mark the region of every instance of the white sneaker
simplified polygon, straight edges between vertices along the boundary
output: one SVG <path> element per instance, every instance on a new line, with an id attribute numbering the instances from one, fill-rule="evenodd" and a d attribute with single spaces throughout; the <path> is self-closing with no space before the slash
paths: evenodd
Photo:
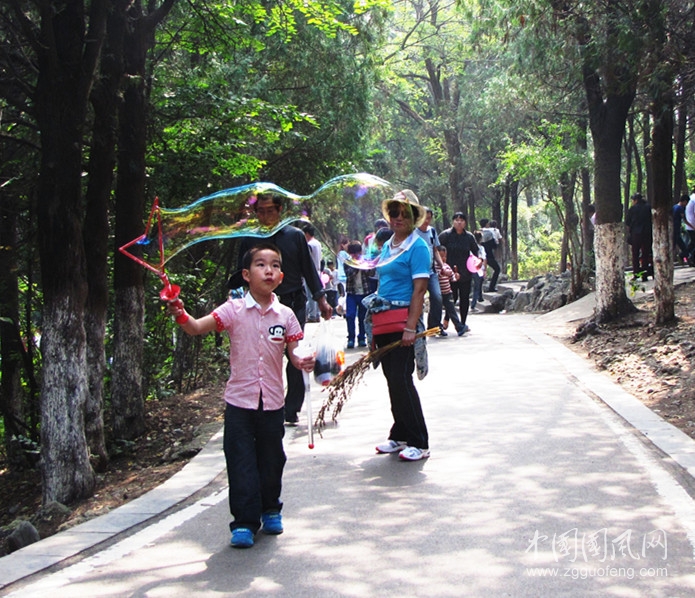
<path id="1" fill-rule="evenodd" d="M 428 458 L 430 455 L 430 451 L 427 449 L 421 449 L 419 448 L 406 446 L 399 454 L 399 458 L 408 461 L 415 461 Z"/>
<path id="2" fill-rule="evenodd" d="M 375 447 L 377 453 L 381 454 L 385 454 L 398 452 L 407 447 L 407 443 L 403 441 L 388 440 L 388 441 Z"/>

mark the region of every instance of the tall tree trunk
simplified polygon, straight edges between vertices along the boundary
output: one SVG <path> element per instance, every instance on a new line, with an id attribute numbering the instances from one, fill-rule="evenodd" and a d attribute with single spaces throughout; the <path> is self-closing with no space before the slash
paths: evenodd
<path id="1" fill-rule="evenodd" d="M 666 74 L 658 70 L 655 76 L 662 76 L 661 80 L 650 87 L 665 90 L 654 99 L 650 107 L 653 123 L 651 134 L 651 167 L 653 196 L 650 197 L 653 219 L 653 247 L 655 318 L 657 324 L 662 324 L 672 320 L 675 316 L 675 298 L 673 284 L 674 261 L 672 219 L 672 170 L 673 100 L 668 83 L 672 78 L 664 76 L 670 71 L 666 68 Z"/>
<path id="2" fill-rule="evenodd" d="M 582 260 L 581 264 L 584 280 L 587 280 L 595 266 L 594 257 L 594 229 L 591 220 L 591 180 L 590 173 L 588 168 L 582 168 L 580 172 L 581 188 L 581 218 L 582 240 Z M 585 153 L 588 153 L 587 135 L 588 122 L 583 118 L 579 126 L 582 133 L 579 138 L 578 143 L 580 150 Z"/>
<path id="3" fill-rule="evenodd" d="M 95 114 L 89 165 L 90 176 L 86 196 L 86 210 L 84 236 L 87 253 L 88 292 L 85 326 L 87 337 L 87 357 L 89 365 L 89 391 L 85 408 L 85 430 L 91 453 L 96 456 L 98 469 L 103 470 L 108 462 L 104 430 L 104 375 L 106 367 L 105 346 L 105 335 L 108 306 L 108 280 L 107 269 L 109 245 L 109 202 L 112 190 L 118 120 L 118 93 L 123 73 L 123 37 L 125 25 L 125 1 L 117 2 L 109 16 L 107 28 L 107 42 L 101 59 L 101 77 L 91 96 Z"/>
<path id="4" fill-rule="evenodd" d="M 630 114 L 627 120 L 627 133 L 623 142 L 625 153 L 625 168 L 623 196 L 623 219 L 625 219 L 630 203 L 629 199 L 631 194 L 633 171 L 633 147 L 635 147 L 634 140 L 634 116 Z M 641 180 L 636 188 L 641 189 Z"/>
<path id="5" fill-rule="evenodd" d="M 606 322 L 636 309 L 626 296 L 624 274 L 624 231 L 620 181 L 621 149 L 627 116 L 635 95 L 636 83 L 635 72 L 618 67 L 619 81 L 613 81 L 611 89 L 604 90 L 601 79 L 592 60 L 586 55 L 583 62 L 583 82 L 586 93 L 590 128 L 594 145 L 594 194 L 596 205 L 596 217 L 595 244 L 597 265 L 596 272 L 597 304 L 594 318 L 599 322 Z"/>
<path id="6" fill-rule="evenodd" d="M 144 218 L 145 160 L 147 123 L 148 77 L 146 66 L 147 53 L 154 46 L 154 29 L 172 8 L 175 0 L 166 0 L 155 10 L 145 16 L 141 0 L 136 0 L 129 5 L 128 16 L 130 27 L 124 39 L 124 65 L 127 78 L 119 120 L 118 173 L 116 192 L 116 210 L 115 240 L 118 247 L 142 234 Z M 135 439 L 144 432 L 144 398 L 142 370 L 144 323 L 143 268 L 116 252 L 114 260 L 114 346 L 112 388 L 113 427 L 115 438 Z M 154 7 L 153 3 L 148 5 L 149 10 Z"/>
<path id="7" fill-rule="evenodd" d="M 510 184 L 510 232 L 509 236 L 510 250 L 510 256 L 512 267 L 511 276 L 513 280 L 518 280 L 519 276 L 519 271 L 518 266 L 519 262 L 518 257 L 518 218 L 519 182 L 514 179 Z"/>
<path id="8" fill-rule="evenodd" d="M 17 212 L 16 199 L 3 193 L 0 197 L 2 201 L 0 208 L 0 245 L 3 249 L 0 253 L 0 280 L 2 284 L 0 295 L 0 361 L 1 365 L 0 408 L 4 423 L 4 440 L 10 468 L 13 469 L 23 461 L 12 438 L 21 435 L 28 436 L 28 427 L 25 420 L 24 397 L 21 384 L 21 368 L 23 353 L 19 323 L 19 295 L 17 259 Z"/>
<path id="9" fill-rule="evenodd" d="M 116 246 L 120 246 L 143 232 L 145 174 L 146 122 L 145 61 L 148 48 L 140 5 L 136 3 L 129 11 L 131 30 L 127 32 L 124 45 L 127 81 L 119 118 L 118 171 L 116 191 Z M 143 268 L 116 252 L 114 263 L 114 350 L 111 394 L 112 398 L 113 435 L 120 439 L 135 439 L 144 432 L 144 399 L 141 368 L 143 355 L 144 309 Z"/>
<path id="10" fill-rule="evenodd" d="M 95 476 L 90 463 L 84 429 L 84 408 L 88 389 L 84 313 L 87 295 L 86 264 L 82 233 L 82 142 L 90 90 L 104 37 L 107 2 L 92 0 L 88 18 L 81 2 L 65 3 L 58 12 L 47 11 L 42 15 L 36 96 L 36 110 L 42 149 L 38 207 L 39 243 L 44 298 L 42 341 L 43 369 L 41 423 L 42 485 L 43 501 L 68 502 L 91 495 L 95 485 Z M 89 22 L 89 32 L 84 32 L 85 22 Z"/>
<path id="11" fill-rule="evenodd" d="M 672 203 L 674 204 L 678 202 L 681 195 L 688 192 L 685 170 L 685 149 L 687 130 L 687 106 L 690 101 L 690 90 L 686 90 L 685 78 L 681 78 L 678 88 L 677 109 L 677 123 L 674 134 L 675 148 L 676 156 L 674 168 L 674 173 Z"/>

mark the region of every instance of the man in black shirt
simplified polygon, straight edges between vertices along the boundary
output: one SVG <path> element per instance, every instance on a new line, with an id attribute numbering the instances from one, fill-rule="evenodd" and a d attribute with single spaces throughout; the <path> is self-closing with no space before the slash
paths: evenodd
<path id="1" fill-rule="evenodd" d="M 469 309 L 472 278 L 472 274 L 467 267 L 468 257 L 472 254 L 477 257 L 479 248 L 473 235 L 466 230 L 467 218 L 462 212 L 455 212 L 453 219 L 453 226 L 439 235 L 439 241 L 447 250 L 447 263 L 460 275 L 457 281 L 452 283 L 452 288 L 454 303 L 458 295 L 459 302 L 460 318 L 464 331 L 469 331 L 466 321 Z"/>
<path id="2" fill-rule="evenodd" d="M 646 281 L 648 276 L 654 276 L 652 260 L 652 222 L 651 207 L 639 192 L 631 196 L 632 204 L 627 213 L 626 222 L 629 232 L 628 240 L 631 246 L 633 273 L 633 280 L 641 276 L 642 280 Z"/>
<path id="3" fill-rule="evenodd" d="M 301 279 L 305 280 L 314 300 L 318 302 L 320 312 L 323 318 L 330 319 L 332 315 L 332 309 L 328 303 L 317 271 L 311 258 L 304 233 L 297 228 L 287 225 L 267 239 L 247 237 L 242 239 L 239 254 L 240 261 L 248 249 L 261 242 L 272 242 L 279 248 L 282 256 L 282 269 L 285 277 L 275 291 L 281 303 L 292 308 L 303 330 L 306 320 L 306 297 Z M 285 400 L 285 420 L 288 425 L 297 425 L 298 415 L 304 401 L 304 384 L 302 372 L 298 370 L 288 361 L 286 369 L 287 381 L 287 390 Z M 279 223 L 282 209 L 282 198 L 275 196 L 259 196 L 253 206 L 261 226 L 273 227 Z"/>

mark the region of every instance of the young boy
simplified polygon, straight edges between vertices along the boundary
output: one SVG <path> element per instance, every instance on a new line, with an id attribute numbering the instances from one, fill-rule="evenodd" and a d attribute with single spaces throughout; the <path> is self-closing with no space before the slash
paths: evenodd
<path id="1" fill-rule="evenodd" d="M 253 547 L 254 536 L 260 528 L 265 534 L 279 534 L 283 532 L 281 513 L 282 503 L 280 499 L 283 469 L 286 461 L 282 440 L 284 433 L 284 394 L 282 370 L 284 348 L 296 369 L 312 371 L 315 357 L 298 358 L 293 352 L 304 334 L 292 310 L 281 304 L 273 292 L 283 279 L 281 254 L 277 247 L 269 243 L 261 243 L 248 250 L 243 258 L 242 276 L 250 288 L 243 299 L 230 299 L 210 314 L 198 319 L 188 316 L 179 300 L 169 303 L 169 312 L 187 334 L 196 335 L 226 330 L 230 337 L 230 374 L 224 394 L 226 405 L 224 428 L 224 445 L 229 485 L 229 507 L 234 520 L 230 524 L 232 547 L 242 548 Z"/>
<path id="2" fill-rule="evenodd" d="M 440 267 L 435 261 L 435 268 L 437 272 L 442 296 L 442 301 L 445 312 L 445 319 L 448 327 L 448 320 L 452 321 L 459 336 L 463 336 L 467 330 L 461 323 L 456 311 L 453 299 L 451 284 L 452 279 L 456 280 L 459 275 L 453 271 L 447 263 L 447 248 L 441 245 L 436 248 L 440 255 L 444 267 Z M 444 326 L 440 326 L 440 336 L 445 337 L 449 335 L 445 330 Z"/>

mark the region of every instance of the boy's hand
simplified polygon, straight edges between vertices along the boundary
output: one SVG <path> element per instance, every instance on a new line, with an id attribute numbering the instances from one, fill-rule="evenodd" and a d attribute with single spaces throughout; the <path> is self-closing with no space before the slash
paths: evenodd
<path id="1" fill-rule="evenodd" d="M 298 369 L 308 372 L 312 372 L 314 368 L 315 362 L 315 355 L 311 354 L 313 355 L 306 357 L 298 358 Z"/>
<path id="2" fill-rule="evenodd" d="M 184 314 L 185 312 L 184 306 L 182 300 L 177 298 L 177 299 L 167 302 L 167 310 L 169 315 L 176 318 Z"/>
<path id="3" fill-rule="evenodd" d="M 460 278 L 460 274 L 458 271 L 457 265 L 453 267 L 454 275 L 454 280 L 458 281 Z"/>

